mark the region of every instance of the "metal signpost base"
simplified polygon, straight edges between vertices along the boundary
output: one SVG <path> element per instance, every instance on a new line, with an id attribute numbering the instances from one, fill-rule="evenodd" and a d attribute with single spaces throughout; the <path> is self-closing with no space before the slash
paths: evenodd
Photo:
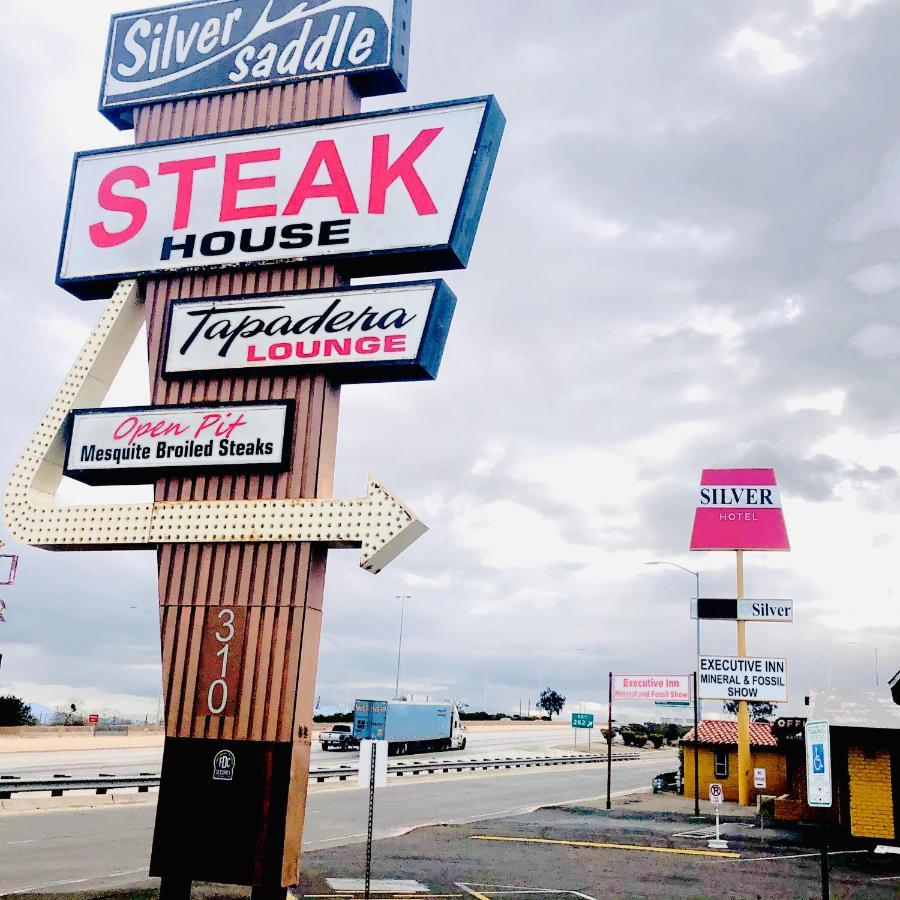
<path id="1" fill-rule="evenodd" d="M 607 810 L 611 809 L 611 751 L 613 736 L 612 721 L 613 723 L 612 712 L 613 678 L 613 673 L 609 672 L 608 714 L 607 751 L 607 782 L 606 805 Z"/>
<path id="2" fill-rule="evenodd" d="M 821 816 L 820 824 L 822 841 L 821 839 L 820 865 L 821 881 L 821 892 L 822 900 L 829 900 L 830 894 L 830 883 L 828 853 L 828 831 L 827 812 L 823 810 Z"/>
<path id="3" fill-rule="evenodd" d="M 727 841 L 722 840 L 720 836 L 720 830 L 719 807 L 715 806 L 716 826 L 715 824 L 716 832 L 716 837 L 708 842 L 708 847 L 712 849 L 727 849 L 728 845 Z"/>
<path id="4" fill-rule="evenodd" d="M 376 772 L 377 743 L 372 740 L 371 752 L 368 817 L 365 876 L 365 900 L 370 900 L 371 867 L 374 813 L 374 803 Z"/>
<path id="5" fill-rule="evenodd" d="M 159 896 L 160 900 L 190 900 L 192 881 L 187 878 L 182 878 L 174 876 L 166 876 L 161 878 Z"/>
<path id="6" fill-rule="evenodd" d="M 694 696 L 693 700 L 694 712 L 694 817 L 700 817 L 699 796 L 699 744 L 700 740 L 699 731 L 699 712 L 698 689 L 698 674 L 695 670 L 693 674 L 693 682 Z"/>

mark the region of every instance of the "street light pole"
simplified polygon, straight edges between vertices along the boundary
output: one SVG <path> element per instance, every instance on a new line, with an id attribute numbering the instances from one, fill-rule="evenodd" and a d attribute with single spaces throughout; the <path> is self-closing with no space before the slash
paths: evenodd
<path id="1" fill-rule="evenodd" d="M 401 612 L 399 634 L 397 661 L 395 691 L 395 695 L 394 699 L 399 699 L 399 682 L 401 661 L 402 643 L 403 628 L 405 605 L 405 599 L 411 599 L 411 595 L 396 595 L 396 599 L 401 599 Z"/>
<path id="2" fill-rule="evenodd" d="M 700 595 L 700 572 L 688 568 L 676 563 L 668 561 L 650 561 L 645 563 L 647 565 L 665 565 L 673 567 L 694 576 L 696 588 L 696 597 L 699 602 Z M 696 656 L 698 661 L 701 654 L 701 622 L 698 614 L 696 621 Z M 699 715 L 702 720 L 702 702 L 699 703 Z M 694 669 L 698 666 L 700 662 L 696 662 Z"/>
<path id="3" fill-rule="evenodd" d="M 584 713 L 583 692 L 583 653 L 586 652 L 586 648 L 576 648 L 579 655 L 579 712 Z"/>
<path id="4" fill-rule="evenodd" d="M 853 645 L 867 647 L 874 651 L 875 677 L 875 685 L 876 687 L 880 686 L 878 648 L 858 641 L 845 641 L 844 644 L 849 645 Z"/>

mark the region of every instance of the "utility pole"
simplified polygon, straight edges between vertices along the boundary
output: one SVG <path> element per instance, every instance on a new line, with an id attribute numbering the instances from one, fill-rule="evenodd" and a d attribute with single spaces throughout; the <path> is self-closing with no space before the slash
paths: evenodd
<path id="1" fill-rule="evenodd" d="M 401 661 L 402 643 L 405 603 L 406 599 L 411 599 L 411 595 L 396 595 L 396 599 L 401 599 L 401 611 L 398 646 L 395 689 L 395 695 L 394 700 L 399 699 L 399 684 Z"/>
<path id="2" fill-rule="evenodd" d="M 586 648 L 576 648 L 579 655 L 579 674 L 578 678 L 579 682 L 579 712 L 584 712 L 583 691 L 583 653 L 586 652 Z"/>
<path id="3" fill-rule="evenodd" d="M 699 602 L 700 594 L 700 574 L 699 570 L 692 570 L 679 564 L 668 561 L 648 561 L 644 565 L 665 565 L 673 567 L 693 576 L 695 579 L 696 598 Z M 698 661 L 701 654 L 701 621 L 698 615 L 696 622 L 696 657 Z M 702 720 L 702 701 L 698 701 L 699 706 L 698 711 L 700 717 Z M 695 666 L 700 663 L 695 663 Z"/>

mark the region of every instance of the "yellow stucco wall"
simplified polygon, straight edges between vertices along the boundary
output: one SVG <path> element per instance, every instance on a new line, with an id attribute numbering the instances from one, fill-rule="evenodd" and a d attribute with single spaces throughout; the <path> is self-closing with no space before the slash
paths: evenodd
<path id="1" fill-rule="evenodd" d="M 894 839 L 895 831 L 891 777 L 891 758 L 889 750 L 882 749 L 868 755 L 858 746 L 851 745 L 848 750 L 848 761 L 851 835 L 859 837 Z"/>
<path id="2" fill-rule="evenodd" d="M 755 803 L 757 794 L 772 795 L 779 795 L 787 792 L 786 762 L 783 754 L 775 750 L 754 749 L 751 754 L 750 791 L 750 803 Z M 701 798 L 708 797 L 709 784 L 716 782 L 722 785 L 725 800 L 737 802 L 739 797 L 737 773 L 738 759 L 737 748 L 728 748 L 728 777 L 723 779 L 715 777 L 715 764 L 714 749 L 709 747 L 699 747 L 699 788 Z M 685 795 L 692 795 L 694 780 L 694 747 L 684 746 Z M 766 768 L 766 788 L 757 790 L 752 787 L 753 768 Z"/>

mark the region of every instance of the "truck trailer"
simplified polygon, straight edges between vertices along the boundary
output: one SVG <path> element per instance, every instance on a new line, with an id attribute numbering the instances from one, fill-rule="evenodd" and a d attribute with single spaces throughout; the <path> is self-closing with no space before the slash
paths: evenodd
<path id="1" fill-rule="evenodd" d="M 354 710 L 354 736 L 359 740 L 387 740 L 389 755 L 465 749 L 466 739 L 455 703 L 422 703 L 393 700 L 388 701 L 356 700 Z"/>

